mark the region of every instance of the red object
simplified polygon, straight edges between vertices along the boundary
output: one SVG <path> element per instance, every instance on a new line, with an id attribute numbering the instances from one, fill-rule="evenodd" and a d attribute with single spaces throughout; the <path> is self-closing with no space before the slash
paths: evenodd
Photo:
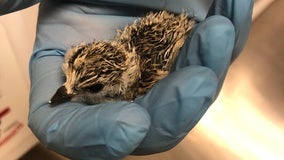
<path id="1" fill-rule="evenodd" d="M 6 108 L 5 109 L 0 111 L 0 120 L 2 118 L 10 112 L 10 108 L 8 107 Z"/>

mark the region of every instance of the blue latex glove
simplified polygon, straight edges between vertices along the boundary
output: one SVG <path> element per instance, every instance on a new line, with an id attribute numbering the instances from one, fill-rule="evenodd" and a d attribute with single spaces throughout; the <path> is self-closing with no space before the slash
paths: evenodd
<path id="1" fill-rule="evenodd" d="M 0 15 L 6 14 L 9 13 L 23 9 L 28 7 L 39 2 L 41 0 L 1 0 L 0 3 Z"/>
<path id="2" fill-rule="evenodd" d="M 148 154 L 165 151 L 179 143 L 196 124 L 216 98 L 220 89 L 229 66 L 242 49 L 247 38 L 251 22 L 252 0 L 216 0 L 207 11 L 211 1 L 205 0 L 161 0 L 157 1 L 147 0 L 81 0 L 81 2 L 88 2 L 93 4 L 78 3 L 67 1 L 59 1 L 45 0 L 40 4 L 36 39 L 34 51 L 30 64 L 31 87 L 30 100 L 29 126 L 42 143 L 51 149 L 73 159 L 117 160 L 129 154 Z M 176 12 L 192 11 L 199 23 L 187 40 L 181 51 L 173 72 L 159 83 L 144 96 L 137 98 L 134 103 L 124 102 L 119 102 L 89 106 L 82 104 L 69 102 L 53 108 L 49 106 L 48 101 L 65 80 L 61 69 L 64 53 L 70 46 L 85 41 L 90 42 L 94 40 L 112 39 L 115 35 L 117 29 L 123 29 L 125 25 L 133 22 L 138 16 L 152 9 L 159 10 L 165 9 Z"/>

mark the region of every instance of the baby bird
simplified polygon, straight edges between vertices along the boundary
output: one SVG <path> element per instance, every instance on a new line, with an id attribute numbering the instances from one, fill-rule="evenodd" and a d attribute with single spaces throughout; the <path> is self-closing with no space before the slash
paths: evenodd
<path id="1" fill-rule="evenodd" d="M 149 13 L 144 17 L 137 20 L 132 24 L 125 27 L 123 31 L 119 31 L 116 37 L 111 41 L 99 41 L 88 44 L 82 43 L 69 49 L 65 55 L 65 60 L 62 68 L 66 78 L 66 82 L 57 91 L 49 102 L 53 106 L 67 101 L 82 102 L 88 104 L 96 104 L 124 100 L 132 101 L 137 97 L 142 95 L 152 88 L 154 84 L 168 75 L 181 47 L 182 47 L 195 22 L 193 18 L 188 18 L 186 14 L 182 13 L 177 15 L 166 11 L 162 11 L 155 13 Z"/>

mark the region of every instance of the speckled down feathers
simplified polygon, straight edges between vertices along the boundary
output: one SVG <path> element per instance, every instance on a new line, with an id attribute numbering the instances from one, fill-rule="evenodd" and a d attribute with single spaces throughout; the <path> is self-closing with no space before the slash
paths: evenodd
<path id="1" fill-rule="evenodd" d="M 194 20 L 189 18 L 184 14 L 177 15 L 164 11 L 156 13 L 151 13 L 137 20 L 132 24 L 125 27 L 124 30 L 119 31 L 116 37 L 111 41 L 100 41 L 87 44 L 83 43 L 79 45 L 75 46 L 68 50 L 65 56 L 65 61 L 63 65 L 63 70 L 66 76 L 65 86 L 68 94 L 73 95 L 71 101 L 77 101 L 89 104 L 95 104 L 120 100 L 132 100 L 141 95 L 145 94 L 156 83 L 163 78 L 168 75 L 175 60 L 179 52 L 194 24 Z"/>

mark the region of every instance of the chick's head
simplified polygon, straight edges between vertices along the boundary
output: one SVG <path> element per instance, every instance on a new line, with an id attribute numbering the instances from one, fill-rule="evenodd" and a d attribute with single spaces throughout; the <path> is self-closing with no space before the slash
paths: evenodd
<path id="1" fill-rule="evenodd" d="M 54 104 L 62 103 L 59 101 L 69 101 L 82 102 L 88 104 L 95 104 L 123 99 L 127 98 L 127 87 L 135 86 L 140 76 L 139 62 L 139 57 L 135 54 L 124 49 L 124 47 L 114 42 L 104 41 L 100 41 L 89 44 L 85 44 L 83 43 L 68 50 L 65 56 L 65 61 L 62 68 L 66 78 L 66 82 L 57 91 L 49 103 Z"/>

